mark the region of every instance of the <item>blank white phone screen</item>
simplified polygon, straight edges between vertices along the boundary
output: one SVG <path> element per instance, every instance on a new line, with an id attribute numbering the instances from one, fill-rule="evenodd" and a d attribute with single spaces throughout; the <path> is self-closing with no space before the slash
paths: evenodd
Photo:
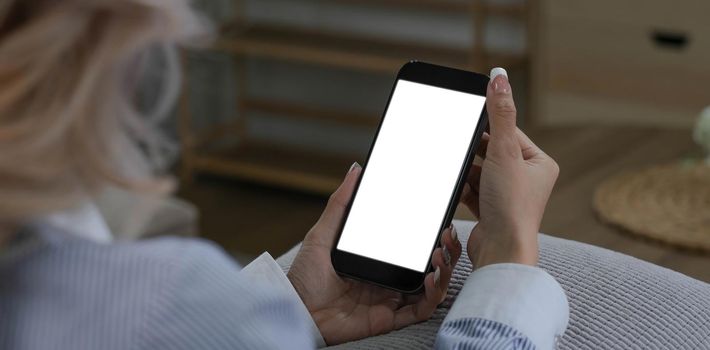
<path id="1" fill-rule="evenodd" d="M 338 244 L 337 249 L 420 272 L 424 272 L 454 191 L 485 102 L 485 97 L 399 79 L 370 156 Z"/>

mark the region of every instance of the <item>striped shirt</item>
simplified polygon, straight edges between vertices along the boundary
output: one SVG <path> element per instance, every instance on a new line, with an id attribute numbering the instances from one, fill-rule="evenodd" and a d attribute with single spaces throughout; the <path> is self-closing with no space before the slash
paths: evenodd
<path id="1" fill-rule="evenodd" d="M 9 249 L 0 254 L 0 349 L 310 349 L 324 344 L 313 321 L 283 273 L 267 253 L 243 270 L 214 244 L 198 239 L 162 238 L 126 243 L 100 243 L 45 225 L 21 233 Z M 511 264 L 499 264 L 476 270 L 470 277 L 437 335 L 436 347 L 440 349 L 547 349 L 553 346 L 554 338 L 563 332 L 567 322 L 567 304 L 564 294 L 552 277 L 539 269 Z"/>

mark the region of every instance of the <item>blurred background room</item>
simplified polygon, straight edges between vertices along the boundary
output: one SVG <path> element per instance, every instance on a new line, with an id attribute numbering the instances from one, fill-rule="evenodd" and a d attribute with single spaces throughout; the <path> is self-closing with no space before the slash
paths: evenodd
<path id="1" fill-rule="evenodd" d="M 173 120 L 175 139 L 174 170 L 181 183 L 168 215 L 158 215 L 165 229 L 215 240 L 244 264 L 265 250 L 277 257 L 299 242 L 318 218 L 329 196 L 355 160 L 363 164 L 399 67 L 413 59 L 487 73 L 495 65 L 509 70 L 519 112 L 519 124 L 541 148 L 559 162 L 561 173 L 546 212 L 541 232 L 619 251 L 710 282 L 710 169 L 705 162 L 710 146 L 710 109 L 702 119 L 702 110 L 710 104 L 710 3 L 706 0 L 658 1 L 474 0 L 200 0 L 195 3 L 217 22 L 218 36 L 210 48 L 183 50 L 184 88 Z M 456 218 L 473 220 L 470 214 L 459 209 Z M 148 217 L 148 207 L 131 206 Z"/>

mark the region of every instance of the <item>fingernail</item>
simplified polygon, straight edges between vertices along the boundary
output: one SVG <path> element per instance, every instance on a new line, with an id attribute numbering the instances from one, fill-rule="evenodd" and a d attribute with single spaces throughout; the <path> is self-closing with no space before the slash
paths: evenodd
<path id="1" fill-rule="evenodd" d="M 436 284 L 438 287 L 440 280 L 440 273 L 441 275 L 440 267 L 437 267 L 434 273 L 435 286 Z"/>
<path id="2" fill-rule="evenodd" d="M 351 166 L 349 170 L 348 169 L 348 173 L 352 172 L 353 170 L 357 168 L 361 168 L 361 167 L 358 162 L 354 162 Z"/>
<path id="3" fill-rule="evenodd" d="M 447 266 L 450 266 L 451 262 L 451 256 L 449 251 L 447 247 L 445 245 L 442 250 L 443 250 L 443 255 L 444 261 Z"/>
<path id="4" fill-rule="evenodd" d="M 504 68 L 498 67 L 494 68 L 490 71 L 490 79 L 493 80 L 499 75 L 504 75 L 507 79 L 507 72 Z"/>
<path id="5" fill-rule="evenodd" d="M 457 231 L 454 225 L 452 223 L 451 225 L 451 237 L 452 239 L 455 243 L 458 242 Z"/>
<path id="6" fill-rule="evenodd" d="M 498 67 L 491 69 L 490 75 L 490 79 L 494 92 L 499 93 L 508 93 L 510 90 L 510 85 L 509 85 L 507 72 L 505 69 Z M 501 75 L 505 77 L 505 79 L 497 79 L 495 78 Z"/>

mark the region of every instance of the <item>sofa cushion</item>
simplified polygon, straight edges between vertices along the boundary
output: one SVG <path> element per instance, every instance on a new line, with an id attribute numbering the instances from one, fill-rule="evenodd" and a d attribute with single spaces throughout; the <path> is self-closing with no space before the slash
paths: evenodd
<path id="1" fill-rule="evenodd" d="M 665 268 L 622 254 L 590 245 L 540 234 L 540 266 L 556 278 L 567 293 L 570 306 L 570 319 L 568 329 L 558 344 L 558 349 L 710 349 L 710 285 Z M 465 251 L 454 271 L 447 298 L 439 307 L 430 320 L 387 334 L 336 346 L 331 348 L 356 349 L 432 349 L 437 330 L 472 268 Z M 455 221 L 459 236 L 464 245 L 475 223 L 466 221 Z M 286 272 L 298 250 L 298 245 L 276 260 Z"/>

